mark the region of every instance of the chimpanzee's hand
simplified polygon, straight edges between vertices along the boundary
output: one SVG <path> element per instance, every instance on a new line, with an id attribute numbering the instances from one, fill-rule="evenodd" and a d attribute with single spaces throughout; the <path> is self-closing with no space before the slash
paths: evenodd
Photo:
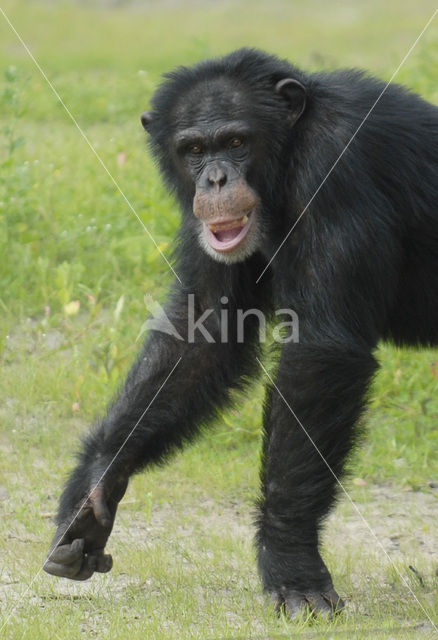
<path id="1" fill-rule="evenodd" d="M 119 476 L 111 478 L 104 476 L 97 486 L 95 485 L 99 478 L 90 484 L 89 491 L 80 501 L 72 506 L 71 513 L 60 522 L 52 542 L 48 555 L 44 564 L 44 570 L 53 575 L 82 581 L 90 578 L 95 571 L 104 573 L 109 571 L 112 567 L 112 556 L 104 553 L 104 548 L 112 529 L 118 504 L 125 492 L 128 484 L 128 478 Z"/>

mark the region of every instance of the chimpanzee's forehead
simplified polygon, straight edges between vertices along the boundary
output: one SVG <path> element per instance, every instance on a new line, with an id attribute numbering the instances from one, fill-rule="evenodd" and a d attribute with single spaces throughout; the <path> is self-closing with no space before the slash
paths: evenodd
<path id="1" fill-rule="evenodd" d="M 197 124 L 206 124 L 216 121 L 223 121 L 241 119 L 250 120 L 250 106 L 243 87 L 221 78 L 210 81 L 200 82 L 182 97 L 176 107 L 175 114 L 178 124 L 178 128 L 195 126 Z"/>

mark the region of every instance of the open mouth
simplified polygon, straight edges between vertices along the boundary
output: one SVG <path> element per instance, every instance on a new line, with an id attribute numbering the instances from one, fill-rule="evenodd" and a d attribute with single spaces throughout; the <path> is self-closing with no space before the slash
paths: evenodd
<path id="1" fill-rule="evenodd" d="M 228 252 L 239 246 L 246 236 L 252 225 L 254 216 L 252 211 L 240 217 L 228 220 L 221 220 L 216 222 L 204 223 L 204 230 L 206 238 L 212 248 L 219 252 Z"/>

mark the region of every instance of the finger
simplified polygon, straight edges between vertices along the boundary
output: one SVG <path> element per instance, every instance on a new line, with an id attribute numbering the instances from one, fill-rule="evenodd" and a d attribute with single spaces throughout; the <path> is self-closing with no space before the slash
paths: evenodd
<path id="1" fill-rule="evenodd" d="M 72 578 L 78 581 L 83 581 L 88 579 L 92 576 L 96 569 L 97 564 L 97 560 L 96 556 L 89 555 L 84 558 L 82 565 L 80 569 Z"/>
<path id="2" fill-rule="evenodd" d="M 89 498 L 93 511 L 95 517 L 99 524 L 104 527 L 110 527 L 112 520 L 111 515 L 106 503 L 104 496 L 104 492 L 103 485 L 99 483 L 92 491 Z"/>
<path id="3" fill-rule="evenodd" d="M 98 549 L 94 549 L 87 554 L 91 557 L 92 555 L 96 561 L 96 566 L 95 571 L 104 573 L 109 571 L 112 567 L 113 563 L 112 556 L 109 554 L 104 554 L 104 548 L 100 548 Z"/>
<path id="4" fill-rule="evenodd" d="M 98 572 L 104 573 L 109 572 L 112 568 L 113 564 L 113 560 L 111 555 L 109 554 L 101 554 L 103 555 L 99 555 L 97 559 L 97 563 L 95 571 Z"/>
<path id="5" fill-rule="evenodd" d="M 84 539 L 75 539 L 72 543 L 55 547 L 55 549 L 51 552 L 49 552 L 48 559 L 53 562 L 60 564 L 70 564 L 74 563 L 78 560 L 83 556 Z"/>
<path id="6" fill-rule="evenodd" d="M 65 565 L 57 563 L 51 561 L 47 561 L 43 566 L 44 571 L 52 575 L 59 577 L 63 577 L 67 578 L 74 579 L 80 570 L 82 562 L 80 560 L 73 564 Z"/>

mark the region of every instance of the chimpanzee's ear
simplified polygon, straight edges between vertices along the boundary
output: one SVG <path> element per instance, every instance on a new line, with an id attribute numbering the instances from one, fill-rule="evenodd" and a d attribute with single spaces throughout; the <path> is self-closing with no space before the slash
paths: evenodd
<path id="1" fill-rule="evenodd" d="M 290 78 L 285 78 L 276 83 L 275 89 L 276 93 L 284 97 L 288 102 L 290 109 L 290 120 L 292 125 L 297 121 L 304 111 L 306 104 L 306 91 L 304 86 L 297 80 Z"/>
<path id="2" fill-rule="evenodd" d="M 149 127 L 152 121 L 152 117 L 153 115 L 151 111 L 146 111 L 141 114 L 141 121 L 142 125 L 146 131 L 149 131 Z"/>

